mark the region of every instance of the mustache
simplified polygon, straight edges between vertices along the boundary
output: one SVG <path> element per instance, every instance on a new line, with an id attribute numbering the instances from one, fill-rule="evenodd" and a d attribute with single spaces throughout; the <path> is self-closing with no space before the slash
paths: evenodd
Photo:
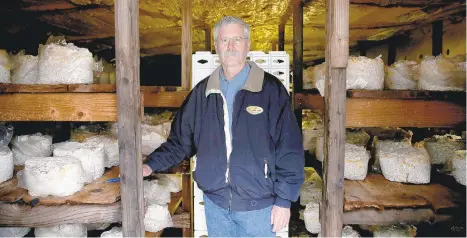
<path id="1" fill-rule="evenodd" d="M 234 51 L 225 51 L 221 54 L 226 57 L 231 56 L 239 56 L 240 54 L 240 52 Z"/>

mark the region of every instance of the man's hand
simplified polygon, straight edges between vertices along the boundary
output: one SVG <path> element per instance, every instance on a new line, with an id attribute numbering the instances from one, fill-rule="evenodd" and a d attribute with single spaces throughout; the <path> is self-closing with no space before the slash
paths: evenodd
<path id="1" fill-rule="evenodd" d="M 146 164 L 143 164 L 142 169 L 142 171 L 143 177 L 147 177 L 148 176 L 153 172 L 151 168 Z"/>
<path id="2" fill-rule="evenodd" d="M 285 228 L 288 225 L 291 213 L 289 208 L 284 208 L 276 206 L 273 206 L 272 212 L 271 215 L 271 225 L 275 225 L 273 227 L 273 232 L 278 232 Z"/>

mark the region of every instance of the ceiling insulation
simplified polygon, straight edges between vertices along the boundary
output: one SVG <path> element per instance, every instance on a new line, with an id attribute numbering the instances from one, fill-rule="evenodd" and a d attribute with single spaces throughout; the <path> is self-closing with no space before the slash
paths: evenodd
<path id="1" fill-rule="evenodd" d="M 52 26 L 59 30 L 51 34 L 65 34 L 68 40 L 87 45 L 92 49 L 92 44 L 100 45 L 105 49 L 113 48 L 114 26 L 114 17 L 113 0 L 19 0 L 0 3 L 0 9 L 17 15 L 34 12 L 33 17 L 44 24 Z M 421 25 L 430 23 L 437 19 L 444 19 L 453 14 L 461 14 L 465 9 L 465 1 L 448 1 L 444 3 L 440 1 L 420 1 L 404 0 L 390 1 L 350 0 L 350 47 L 356 46 L 359 41 L 375 41 L 387 39 L 395 34 L 414 29 Z M 205 50 L 205 28 L 213 26 L 223 15 L 235 15 L 245 20 L 251 27 L 252 50 L 268 52 L 273 49 L 273 44 L 277 44 L 278 34 L 278 26 L 283 15 L 289 12 L 290 0 L 193 0 L 192 15 L 193 30 L 192 35 L 192 41 L 193 51 Z M 140 0 L 140 43 L 142 56 L 164 54 L 181 54 L 181 0 Z M 324 58 L 325 40 L 325 0 L 314 0 L 308 2 L 304 7 L 304 62 Z M 291 56 L 293 39 L 292 30 L 292 15 L 288 14 L 285 31 L 285 48 Z M 8 25 L 2 27 L 10 34 L 15 34 L 21 31 L 23 22 L 19 23 L 11 20 Z M 427 4 L 417 4 L 419 1 Z"/>

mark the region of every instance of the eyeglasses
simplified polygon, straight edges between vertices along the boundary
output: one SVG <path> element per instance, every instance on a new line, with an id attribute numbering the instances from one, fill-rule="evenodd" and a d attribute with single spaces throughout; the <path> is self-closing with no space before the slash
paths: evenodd
<path id="1" fill-rule="evenodd" d="M 229 44 L 230 40 L 231 41 L 235 44 L 237 45 L 240 44 L 241 41 L 245 39 L 249 39 L 246 37 L 236 36 L 234 37 L 224 37 L 218 40 L 219 43 L 225 45 Z"/>

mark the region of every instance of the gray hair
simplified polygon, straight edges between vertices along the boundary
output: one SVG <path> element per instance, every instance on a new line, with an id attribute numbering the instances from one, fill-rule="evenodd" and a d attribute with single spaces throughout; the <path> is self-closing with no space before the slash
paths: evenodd
<path id="1" fill-rule="evenodd" d="M 237 17 L 231 16 L 225 16 L 215 25 L 214 30 L 214 41 L 217 41 L 218 38 L 219 30 L 221 27 L 226 26 L 230 24 L 237 24 L 243 26 L 244 32 L 244 36 L 246 39 L 250 39 L 250 28 L 248 24 L 246 23 L 241 19 Z"/>

